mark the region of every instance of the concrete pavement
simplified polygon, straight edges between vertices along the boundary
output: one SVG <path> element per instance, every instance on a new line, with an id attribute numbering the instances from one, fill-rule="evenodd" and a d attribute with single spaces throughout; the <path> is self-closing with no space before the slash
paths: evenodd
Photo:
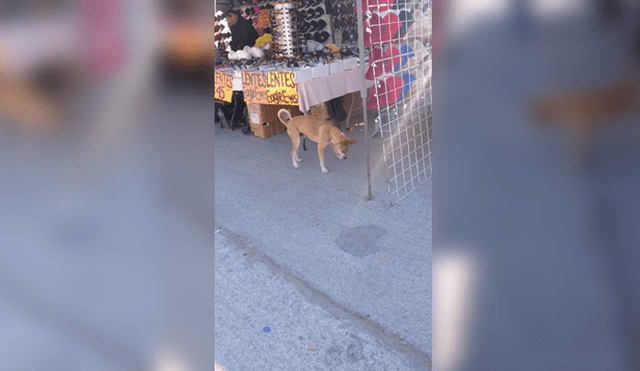
<path id="1" fill-rule="evenodd" d="M 316 292 L 285 270 L 278 267 L 251 245 L 246 245 L 227 237 L 225 232 L 217 230 L 215 240 L 215 287 L 216 359 L 229 371 L 266 369 L 271 370 L 415 370 L 423 369 L 412 359 L 380 339 L 376 329 L 366 329 L 366 319 L 361 319 L 342 311 L 324 295 Z"/>
<path id="2" fill-rule="evenodd" d="M 290 140 L 285 132 L 264 140 L 218 127 L 215 139 L 215 219 L 219 232 L 216 239 L 216 360 L 232 371 L 254 368 L 260 358 L 246 358 L 247 354 L 259 354 L 267 362 L 296 365 L 314 362 L 318 370 L 351 369 L 431 369 L 431 183 L 424 184 L 397 205 L 390 208 L 379 136 L 373 139 L 371 145 L 373 185 L 373 201 L 365 201 L 366 192 L 364 132 L 360 131 L 345 132 L 359 143 L 350 149 L 347 160 L 339 161 L 327 148 L 325 159 L 329 174 L 321 173 L 315 143 L 307 142 L 308 150 L 299 154 L 303 160 L 298 169 L 293 168 L 290 157 Z M 248 261 L 259 261 L 263 264 L 244 263 L 245 270 L 233 267 L 234 258 L 224 256 L 243 250 Z M 244 293 L 235 281 L 252 276 L 256 283 L 245 282 Z M 235 248 L 218 241 L 223 238 L 234 241 Z M 318 345 L 316 353 L 306 350 L 307 345 Z M 258 322 L 248 313 L 262 313 Z M 271 334 L 261 332 L 266 325 L 272 328 Z M 270 303 L 266 298 L 270 295 L 279 297 Z M 265 324 L 271 318 L 276 325 Z M 240 308 L 236 302 L 249 304 Z M 275 342 L 264 335 L 280 339 Z M 349 358 L 350 351 L 358 353 Z"/>

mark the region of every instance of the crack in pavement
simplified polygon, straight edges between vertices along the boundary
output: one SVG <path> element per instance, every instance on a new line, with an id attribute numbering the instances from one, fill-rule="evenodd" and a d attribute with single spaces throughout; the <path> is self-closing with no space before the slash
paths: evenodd
<path id="1" fill-rule="evenodd" d="M 215 222 L 215 234 L 222 232 L 225 237 L 235 243 L 238 247 L 246 252 L 245 257 L 252 263 L 261 261 L 273 273 L 279 274 L 288 282 L 292 283 L 297 290 L 311 303 L 322 306 L 337 318 L 347 320 L 357 325 L 364 331 L 370 334 L 397 351 L 423 370 L 432 371 L 432 360 L 420 350 L 406 341 L 399 335 L 389 328 L 385 329 L 364 316 L 351 312 L 331 299 L 328 295 L 318 290 L 286 269 L 276 264 L 264 253 L 257 248 L 250 238 L 235 233 Z"/>

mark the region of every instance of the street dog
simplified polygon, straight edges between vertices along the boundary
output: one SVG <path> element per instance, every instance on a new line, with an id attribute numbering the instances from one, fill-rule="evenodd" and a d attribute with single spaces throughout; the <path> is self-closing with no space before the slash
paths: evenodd
<path id="1" fill-rule="evenodd" d="M 294 168 L 298 168 L 298 162 L 302 161 L 299 157 L 297 152 L 301 142 L 301 136 L 307 137 L 318 144 L 318 152 L 322 173 L 328 172 L 324 164 L 324 148 L 330 143 L 338 159 L 341 160 L 346 158 L 346 153 L 350 145 L 357 143 L 346 137 L 342 131 L 324 119 L 306 115 L 297 116 L 293 119 L 289 110 L 283 109 L 278 111 L 278 119 L 287 127 L 287 131 L 292 141 L 292 150 L 291 155 Z"/>
<path id="2" fill-rule="evenodd" d="M 572 156 L 577 159 L 583 156 L 589 148 L 594 133 L 600 128 L 605 126 L 611 119 L 625 114 L 637 107 L 638 96 L 637 87 L 634 83 L 622 81 L 589 89 L 583 89 L 556 95 L 549 95 L 534 102 L 532 112 L 534 117 L 542 127 L 548 127 L 558 122 L 562 122 L 569 127 L 573 135 L 573 151 Z"/>
<path id="3" fill-rule="evenodd" d="M 26 79 L 22 80 L 12 80 L 0 75 L 0 117 L 4 118 L 2 122 L 3 129 L 8 128 L 8 130 L 33 137 L 36 136 L 47 136 L 52 134 L 58 129 L 59 119 L 59 112 L 54 101 L 50 99 L 33 87 L 31 82 Z"/>

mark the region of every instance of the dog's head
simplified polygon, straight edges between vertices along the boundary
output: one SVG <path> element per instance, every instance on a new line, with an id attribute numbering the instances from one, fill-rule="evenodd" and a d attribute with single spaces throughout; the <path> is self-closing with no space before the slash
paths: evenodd
<path id="1" fill-rule="evenodd" d="M 338 159 L 342 160 L 346 158 L 346 153 L 350 146 L 357 143 L 354 140 L 346 138 L 345 138 L 336 144 L 337 156 L 338 154 Z"/>

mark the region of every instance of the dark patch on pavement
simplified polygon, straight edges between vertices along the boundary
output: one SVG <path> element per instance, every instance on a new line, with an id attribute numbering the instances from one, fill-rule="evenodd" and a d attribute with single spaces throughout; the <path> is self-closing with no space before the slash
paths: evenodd
<path id="1" fill-rule="evenodd" d="M 338 247 L 345 252 L 358 257 L 365 257 L 376 252 L 380 249 L 378 242 L 379 239 L 384 236 L 387 232 L 383 229 L 375 225 L 367 225 L 353 228 L 349 228 L 341 232 L 335 242 Z"/>
<path id="2" fill-rule="evenodd" d="M 364 349 L 363 345 L 359 342 L 358 343 L 350 344 L 347 349 L 346 354 L 347 360 L 351 363 L 355 363 L 359 361 L 364 359 Z"/>
<path id="3" fill-rule="evenodd" d="M 325 351 L 325 364 L 329 366 L 340 366 L 343 364 L 342 355 L 342 350 L 338 345 L 334 345 Z"/>

